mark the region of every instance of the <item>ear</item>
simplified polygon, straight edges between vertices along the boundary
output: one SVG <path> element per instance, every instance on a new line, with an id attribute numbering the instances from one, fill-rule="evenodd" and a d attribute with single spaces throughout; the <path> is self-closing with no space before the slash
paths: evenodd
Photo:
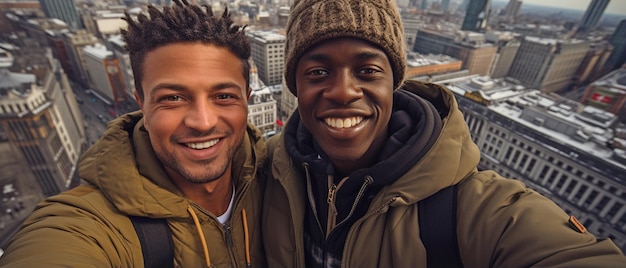
<path id="1" fill-rule="evenodd" d="M 143 102 L 142 102 L 140 97 L 139 96 L 137 91 L 135 90 L 137 89 L 133 89 L 133 95 L 141 110 L 143 110 Z"/>

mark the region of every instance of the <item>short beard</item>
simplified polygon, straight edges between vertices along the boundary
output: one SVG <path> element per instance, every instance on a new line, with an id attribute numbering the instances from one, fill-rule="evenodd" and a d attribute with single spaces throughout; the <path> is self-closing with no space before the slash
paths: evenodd
<path id="1" fill-rule="evenodd" d="M 236 146 L 229 148 L 227 152 L 226 161 L 220 163 L 220 159 L 211 159 L 204 161 L 206 169 L 202 174 L 198 176 L 193 174 L 175 158 L 174 153 L 170 152 L 157 153 L 157 158 L 161 161 L 164 166 L 169 168 L 177 173 L 188 182 L 198 184 L 202 184 L 214 181 L 223 177 L 223 176 L 229 169 L 231 165 L 235 154 L 243 144 L 244 134 L 239 139 L 236 143 Z M 217 165 L 212 168 L 211 165 Z"/>
<path id="2" fill-rule="evenodd" d="M 199 176 L 195 176 L 189 172 L 189 170 L 182 166 L 179 162 L 175 160 L 171 161 L 171 157 L 165 161 L 161 160 L 165 165 L 179 174 L 188 182 L 198 184 L 202 184 L 214 181 L 220 178 L 225 174 L 229 167 L 232 162 L 232 157 L 234 153 L 229 149 L 228 156 L 229 160 L 221 165 L 211 168 L 210 167 L 215 160 L 208 160 L 204 163 L 207 168 L 203 175 Z"/>

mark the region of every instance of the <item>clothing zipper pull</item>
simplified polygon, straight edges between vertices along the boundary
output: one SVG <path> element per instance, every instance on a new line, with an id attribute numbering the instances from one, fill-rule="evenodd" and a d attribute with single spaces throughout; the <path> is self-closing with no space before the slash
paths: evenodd
<path id="1" fill-rule="evenodd" d="M 334 201 L 335 192 L 337 188 L 338 187 L 334 184 L 331 184 L 328 191 L 328 198 L 327 200 L 328 204 L 332 204 Z"/>
<path id="2" fill-rule="evenodd" d="M 228 225 L 225 225 L 225 229 L 226 241 L 228 247 L 231 248 L 232 248 L 233 244 L 232 235 L 230 224 L 226 224 Z"/>

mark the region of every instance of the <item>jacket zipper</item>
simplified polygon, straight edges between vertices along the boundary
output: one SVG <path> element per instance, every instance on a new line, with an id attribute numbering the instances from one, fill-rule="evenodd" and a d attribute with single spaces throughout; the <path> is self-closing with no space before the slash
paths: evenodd
<path id="1" fill-rule="evenodd" d="M 328 210 L 326 230 L 325 236 L 327 240 L 331 232 L 335 227 L 337 214 L 338 214 L 335 204 L 335 194 L 339 186 L 335 185 L 333 182 L 333 177 L 329 175 L 328 178 L 328 192 L 327 196 Z M 343 185 L 342 184 L 345 179 L 344 177 L 339 185 Z"/>
<path id="2" fill-rule="evenodd" d="M 243 185 L 241 185 L 239 194 L 237 194 L 235 187 L 233 187 L 235 192 L 235 198 L 233 206 L 233 210 L 230 215 L 228 221 L 223 225 L 224 229 L 225 241 L 228 248 L 232 264 L 236 267 L 238 266 L 235 254 L 233 249 L 234 245 L 232 234 L 232 227 L 231 223 L 235 214 L 235 212 L 239 212 L 240 210 L 239 206 L 241 201 L 246 193 L 251 183 L 251 180 L 247 180 Z"/>
<path id="3" fill-rule="evenodd" d="M 353 215 L 354 211 L 360 200 L 364 194 L 366 187 L 370 185 L 373 181 L 373 178 L 370 176 L 366 176 L 363 183 L 352 204 L 351 209 L 344 219 L 340 222 L 336 224 L 336 217 L 338 213 L 336 209 L 335 203 L 336 199 L 336 192 L 344 183 L 350 177 L 346 177 L 341 180 L 338 185 L 335 185 L 332 180 L 332 176 L 329 176 L 328 181 L 329 185 L 329 189 L 327 201 L 329 205 L 328 216 L 328 223 L 327 227 L 326 240 L 324 243 L 324 266 L 329 267 L 328 263 L 326 263 L 328 259 L 328 254 L 326 242 L 334 230 L 335 232 L 335 228 L 341 225 L 345 222 Z"/>
<path id="4" fill-rule="evenodd" d="M 315 219 L 315 220 L 320 231 L 320 232 L 325 233 L 320 223 L 315 202 L 314 195 L 312 189 L 311 180 L 308 163 L 304 162 L 306 163 L 303 163 L 303 167 L 305 170 L 307 185 L 307 193 L 308 201 L 312 209 Z"/>

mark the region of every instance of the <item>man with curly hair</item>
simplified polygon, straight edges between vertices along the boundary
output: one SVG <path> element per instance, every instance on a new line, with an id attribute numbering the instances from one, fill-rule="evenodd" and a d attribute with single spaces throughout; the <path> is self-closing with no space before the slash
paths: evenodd
<path id="1" fill-rule="evenodd" d="M 175 6 L 159 9 L 149 5 L 147 15 L 141 14 L 135 19 L 126 13 L 128 28 L 122 31 L 130 56 L 136 84 L 135 97 L 142 110 L 124 115 L 110 122 L 101 139 L 81 156 L 78 174 L 87 183 L 48 199 L 40 203 L 9 244 L 0 261 L 1 267 L 29 267 L 54 266 L 77 267 L 144 267 L 141 243 L 129 216 L 165 219 L 171 231 L 173 258 L 158 267 L 250 267 L 265 266 L 258 225 L 260 212 L 261 189 L 255 178 L 257 169 L 265 159 L 261 133 L 247 122 L 249 90 L 249 65 L 250 47 L 242 27 L 234 25 L 227 10 L 222 16 L 214 16 L 210 8 L 191 5 L 185 0 L 175 0 Z"/>

